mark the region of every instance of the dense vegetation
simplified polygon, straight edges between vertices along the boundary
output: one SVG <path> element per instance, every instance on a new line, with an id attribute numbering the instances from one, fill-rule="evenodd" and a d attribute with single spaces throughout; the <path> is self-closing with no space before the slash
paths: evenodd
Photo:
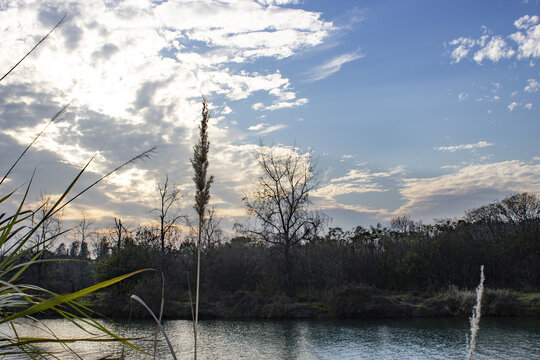
<path id="1" fill-rule="evenodd" d="M 388 226 L 377 225 L 366 228 L 359 226 L 349 231 L 331 227 L 324 236 L 315 236 L 296 245 L 290 255 L 293 261 L 287 265 L 278 247 L 252 237 L 239 236 L 217 242 L 206 242 L 202 254 L 201 285 L 201 307 L 203 314 L 209 303 L 224 302 L 233 307 L 244 298 L 237 294 L 255 294 L 259 298 L 273 299 L 279 304 L 279 297 L 301 301 L 329 303 L 339 294 L 347 293 L 350 289 L 367 288 L 369 292 L 402 292 L 421 291 L 434 292 L 450 288 L 473 289 L 477 284 L 480 265 L 485 265 L 486 287 L 493 289 L 499 288 L 534 292 L 540 289 L 540 201 L 537 195 L 524 193 L 510 196 L 501 201 L 470 210 L 460 220 L 438 220 L 432 225 L 422 225 L 405 216 L 393 219 Z M 68 246 L 61 244 L 55 252 L 45 251 L 44 258 L 76 259 L 85 261 L 44 263 L 27 271 L 26 278 L 56 292 L 70 292 L 91 283 L 143 268 L 159 269 L 162 260 L 165 283 L 166 313 L 170 316 L 188 316 L 190 312 L 189 288 L 195 284 L 196 264 L 196 248 L 194 240 L 173 241 L 171 233 L 162 259 L 159 229 L 141 227 L 130 235 L 126 231 L 120 241 L 102 236 L 94 246 L 93 257 L 86 242 L 73 242 Z M 161 276 L 157 271 L 126 280 L 107 292 L 95 295 L 93 301 L 112 314 L 127 313 L 129 295 L 137 294 L 158 310 L 161 296 Z"/>

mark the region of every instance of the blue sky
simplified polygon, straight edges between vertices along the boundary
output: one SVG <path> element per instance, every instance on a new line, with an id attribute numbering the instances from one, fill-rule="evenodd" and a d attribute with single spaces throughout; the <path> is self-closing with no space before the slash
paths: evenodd
<path id="1" fill-rule="evenodd" d="M 157 205 L 156 179 L 168 174 L 186 196 L 181 210 L 190 214 L 193 190 L 189 160 L 196 137 L 201 94 L 208 95 L 214 120 L 209 131 L 213 149 L 210 170 L 216 177 L 212 201 L 227 227 L 244 216 L 241 199 L 256 181 L 258 170 L 253 154 L 260 144 L 313 152 L 322 173 L 320 188 L 313 194 L 314 207 L 333 217 L 332 226 L 350 227 L 388 221 L 393 216 L 405 214 L 429 224 L 434 218 L 461 217 L 466 210 L 521 191 L 540 192 L 539 100 L 540 80 L 540 4 L 536 1 L 296 1 L 292 0 L 67 2 L 43 0 L 0 3 L 0 72 L 5 72 L 67 11 L 69 20 L 12 75 L 0 84 L 0 168 L 6 169 L 31 138 L 62 105 L 72 103 L 64 119 L 46 133 L 7 184 L 13 188 L 25 182 L 33 168 L 38 167 L 38 181 L 33 194 L 59 194 L 63 184 L 93 153 L 99 153 L 81 186 L 148 146 L 158 145 L 158 152 L 153 159 L 119 172 L 63 214 L 66 220 L 78 218 L 82 211 L 102 224 L 110 224 L 114 216 L 134 225 L 153 221 L 149 211 Z"/>

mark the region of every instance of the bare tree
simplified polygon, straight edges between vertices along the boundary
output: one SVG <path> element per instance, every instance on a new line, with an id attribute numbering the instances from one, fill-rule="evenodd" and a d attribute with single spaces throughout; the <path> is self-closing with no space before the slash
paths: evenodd
<path id="1" fill-rule="evenodd" d="M 524 192 L 519 194 L 514 194 L 503 199 L 500 204 L 502 216 L 508 221 L 517 224 L 524 224 L 530 221 L 540 218 L 540 196 L 533 193 Z"/>
<path id="2" fill-rule="evenodd" d="M 206 209 L 206 213 L 205 224 L 203 228 L 201 241 L 202 247 L 208 249 L 215 245 L 218 245 L 222 243 L 225 237 L 224 233 L 221 227 L 221 219 L 217 218 L 216 213 L 215 207 L 211 207 L 210 209 Z M 198 236 L 198 225 L 193 224 L 188 218 L 187 220 L 187 225 L 190 229 L 189 233 L 186 238 L 186 240 L 197 244 Z"/>
<path id="3" fill-rule="evenodd" d="M 186 217 L 179 214 L 179 210 L 173 207 L 173 206 L 182 199 L 183 195 L 180 193 L 180 189 L 176 189 L 173 184 L 172 189 L 170 186 L 168 175 L 167 173 L 163 182 L 157 181 L 157 185 L 160 196 L 160 203 L 159 208 L 153 209 L 152 211 L 158 212 L 160 223 L 160 233 L 161 255 L 161 267 L 163 271 L 165 251 L 165 240 L 168 234 L 171 230 L 179 221 L 181 219 Z"/>
<path id="4" fill-rule="evenodd" d="M 117 248 L 117 252 L 119 252 L 121 248 L 121 243 L 123 236 L 128 233 L 126 227 L 122 224 L 122 220 L 119 218 L 114 218 L 115 227 L 114 228 L 110 233 L 111 238 L 115 241 L 116 241 Z"/>
<path id="5" fill-rule="evenodd" d="M 400 216 L 393 217 L 390 221 L 390 228 L 398 232 L 402 233 L 406 233 L 420 230 L 421 226 L 422 228 L 421 222 L 416 222 L 408 215 L 404 215 Z"/>
<path id="6" fill-rule="evenodd" d="M 221 228 L 221 219 L 216 218 L 216 212 L 215 207 L 211 207 L 213 208 L 207 209 L 207 215 L 205 225 L 203 231 L 203 237 L 202 241 L 205 243 L 207 248 L 209 248 L 215 245 L 219 245 L 223 240 L 224 236 L 223 231 Z"/>
<path id="7" fill-rule="evenodd" d="M 500 201 L 481 206 L 471 210 L 466 211 L 465 220 L 475 223 L 481 223 L 485 225 L 492 236 L 496 236 L 497 233 L 503 231 L 504 227 L 503 224 L 511 224 L 525 232 L 534 231 L 538 225 L 537 219 L 540 218 L 540 197 L 533 193 L 525 193 L 514 194 L 507 197 Z"/>
<path id="8" fill-rule="evenodd" d="M 76 222 L 75 231 L 76 241 L 80 241 L 80 247 L 79 256 L 84 259 L 89 258 L 88 246 L 88 242 L 89 238 L 93 235 L 91 228 L 94 224 L 96 220 L 91 220 L 87 218 L 86 214 L 83 210 L 82 214 L 82 218 Z"/>
<path id="9" fill-rule="evenodd" d="M 38 230 L 35 233 L 33 242 L 34 252 L 38 252 L 46 249 L 50 244 L 61 232 L 61 222 L 59 214 L 48 216 L 48 214 L 54 203 L 51 197 L 41 194 L 40 199 L 40 204 L 31 217 L 32 225 L 41 223 Z"/>
<path id="10" fill-rule="evenodd" d="M 320 212 L 311 210 L 312 205 L 310 194 L 318 185 L 317 174 L 314 169 L 310 154 L 299 154 L 296 149 L 288 149 L 284 151 L 274 148 L 268 148 L 261 146 L 258 155 L 258 161 L 262 174 L 259 178 L 254 192 L 245 196 L 242 200 L 250 216 L 254 218 L 258 225 L 254 226 L 235 224 L 235 228 L 241 233 L 254 236 L 274 246 L 281 251 L 284 257 L 284 279 L 287 290 L 291 290 L 292 262 L 292 252 L 295 246 L 316 236 L 327 223 L 328 218 Z"/>

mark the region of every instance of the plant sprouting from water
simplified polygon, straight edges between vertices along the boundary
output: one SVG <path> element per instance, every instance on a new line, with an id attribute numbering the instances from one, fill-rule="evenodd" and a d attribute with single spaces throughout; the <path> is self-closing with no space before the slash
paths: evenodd
<path id="1" fill-rule="evenodd" d="M 481 314 L 481 305 L 484 288 L 484 279 L 485 281 L 484 272 L 484 267 L 482 264 L 481 268 L 480 283 L 476 290 L 476 303 L 473 309 L 472 317 L 470 318 L 471 330 L 471 335 L 470 342 L 467 338 L 467 360 L 471 360 L 475 349 L 477 333 L 479 329 L 479 325 Z"/>

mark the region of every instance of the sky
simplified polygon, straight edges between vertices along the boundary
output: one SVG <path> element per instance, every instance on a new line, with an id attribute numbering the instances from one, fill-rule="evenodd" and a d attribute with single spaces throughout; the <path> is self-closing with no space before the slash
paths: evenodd
<path id="1" fill-rule="evenodd" d="M 227 229 L 246 215 L 241 199 L 254 185 L 260 172 L 254 155 L 260 145 L 312 153 L 320 174 L 320 185 L 312 194 L 313 208 L 325 212 L 332 220 L 330 225 L 346 228 L 387 222 L 394 216 L 407 215 L 428 224 L 434 219 L 463 217 L 465 211 L 519 192 L 540 193 L 540 3 L 536 0 L 434 1 L 364 0 L 232 0 L 106 1 L 0 0 L 0 73 L 5 74 L 66 13 L 68 19 L 0 85 L 0 169 L 3 174 L 27 145 L 57 111 L 70 104 L 62 119 L 48 128 L 3 186 L 2 193 L 27 183 L 36 168 L 29 202 L 38 202 L 41 194 L 60 194 L 83 165 L 95 154 L 94 160 L 74 190 L 81 189 L 111 169 L 152 146 L 158 147 L 150 160 L 137 162 L 115 173 L 71 205 L 62 215 L 66 221 L 78 219 L 82 213 L 106 227 L 117 217 L 130 227 L 154 221 L 159 196 L 156 183 L 167 175 L 184 196 L 179 206 L 182 212 L 194 216 L 191 156 L 198 137 L 202 94 L 208 97 L 212 118 L 209 131 L 211 145 L 209 171 L 216 178 L 211 190 L 211 203 Z"/>

